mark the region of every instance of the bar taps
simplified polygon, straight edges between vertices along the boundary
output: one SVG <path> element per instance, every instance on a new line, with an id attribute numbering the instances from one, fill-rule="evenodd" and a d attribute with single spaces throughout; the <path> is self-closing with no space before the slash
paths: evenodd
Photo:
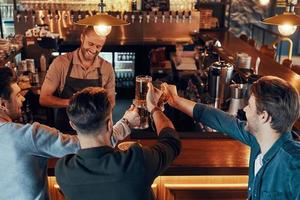
<path id="1" fill-rule="evenodd" d="M 64 20 L 67 20 L 68 18 L 68 13 L 66 11 L 63 17 Z"/>
<path id="2" fill-rule="evenodd" d="M 179 19 L 179 12 L 177 11 L 175 12 L 176 16 L 176 23 L 178 23 Z"/>
<path id="3" fill-rule="evenodd" d="M 70 15 L 71 23 L 75 22 L 74 21 L 74 11 L 72 10 L 70 11 Z"/>
<path id="4" fill-rule="evenodd" d="M 157 11 L 155 11 L 154 16 L 154 23 L 157 23 L 157 19 L 158 19 L 157 15 Z"/>
<path id="5" fill-rule="evenodd" d="M 148 13 L 147 11 L 146 20 L 148 24 L 150 20 L 150 18 L 149 11 Z"/>
<path id="6" fill-rule="evenodd" d="M 128 17 L 126 10 L 124 13 L 124 20 L 127 21 Z"/>
<path id="7" fill-rule="evenodd" d="M 139 23 L 142 23 L 143 15 L 142 11 L 141 13 L 140 11 L 139 18 Z"/>
<path id="8" fill-rule="evenodd" d="M 20 22 L 21 16 L 19 11 L 17 11 L 17 16 L 16 14 L 17 22 Z"/>
<path id="9" fill-rule="evenodd" d="M 163 10 L 162 13 L 162 23 L 165 23 L 165 14 Z"/>
<path id="10" fill-rule="evenodd" d="M 135 19 L 135 15 L 136 14 L 132 13 L 131 18 L 131 23 L 134 23 Z"/>
<path id="11" fill-rule="evenodd" d="M 171 24 L 173 19 L 172 15 L 172 11 L 169 11 L 169 18 Z"/>
<path id="12" fill-rule="evenodd" d="M 88 10 L 86 10 L 85 13 L 85 18 L 89 17 L 90 15 Z"/>
<path id="13" fill-rule="evenodd" d="M 35 10 L 32 10 L 32 16 L 31 14 L 32 20 L 32 24 L 35 25 L 36 15 Z"/>
<path id="14" fill-rule="evenodd" d="M 54 18 L 56 22 L 58 21 L 59 17 L 59 15 L 58 10 L 55 10 L 55 17 Z"/>
<path id="15" fill-rule="evenodd" d="M 192 19 L 191 11 L 188 12 L 189 23 L 191 23 Z"/>
<path id="16" fill-rule="evenodd" d="M 186 16 L 185 15 L 185 11 L 183 11 L 182 14 L 182 21 L 184 24 Z"/>
<path id="17" fill-rule="evenodd" d="M 78 11 L 77 19 L 80 20 L 82 19 L 81 10 Z"/>
<path id="18" fill-rule="evenodd" d="M 51 10 L 48 10 L 48 12 L 47 17 L 49 21 L 52 19 L 52 14 Z"/>
<path id="19" fill-rule="evenodd" d="M 26 9 L 24 12 L 24 22 L 27 23 L 28 19 L 28 13 Z"/>

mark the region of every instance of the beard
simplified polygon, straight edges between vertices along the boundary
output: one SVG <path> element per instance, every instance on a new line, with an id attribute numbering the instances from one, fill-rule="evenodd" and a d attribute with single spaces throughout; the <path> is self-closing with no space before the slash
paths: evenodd
<path id="1" fill-rule="evenodd" d="M 99 53 L 99 51 L 97 51 L 94 53 L 88 50 L 89 49 L 81 48 L 81 51 L 83 56 L 85 60 L 90 61 L 94 61 L 96 57 Z"/>
<path id="2" fill-rule="evenodd" d="M 22 112 L 21 107 L 17 107 L 9 105 L 8 107 L 8 111 L 7 113 L 9 117 L 13 120 L 17 120 L 18 119 L 22 116 Z"/>

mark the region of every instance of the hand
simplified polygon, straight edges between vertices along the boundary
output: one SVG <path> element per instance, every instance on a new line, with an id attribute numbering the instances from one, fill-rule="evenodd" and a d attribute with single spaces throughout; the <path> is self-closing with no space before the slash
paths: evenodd
<path id="1" fill-rule="evenodd" d="M 153 87 L 152 83 L 148 83 L 148 90 L 146 98 L 146 103 L 147 109 L 150 113 L 151 112 L 153 108 L 157 106 L 159 100 L 162 94 L 162 91 L 158 89 Z"/>
<path id="2" fill-rule="evenodd" d="M 130 128 L 135 127 L 140 125 L 140 116 L 139 116 L 137 107 L 136 107 L 133 105 L 130 106 L 130 107 L 125 113 L 123 117 L 124 118 L 128 121 L 129 125 Z"/>
<path id="3" fill-rule="evenodd" d="M 170 85 L 166 83 L 162 83 L 164 84 L 161 84 L 162 91 L 163 91 L 166 97 L 166 99 L 169 105 L 174 106 L 175 104 L 175 100 L 178 96 L 177 91 L 177 89 L 175 85 Z"/>

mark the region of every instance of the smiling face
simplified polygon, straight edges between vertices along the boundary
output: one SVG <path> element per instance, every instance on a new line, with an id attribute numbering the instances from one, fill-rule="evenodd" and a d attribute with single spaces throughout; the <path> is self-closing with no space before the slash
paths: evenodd
<path id="1" fill-rule="evenodd" d="M 247 122 L 245 129 L 253 134 L 257 133 L 259 129 L 259 114 L 257 113 L 255 97 L 252 94 L 249 99 L 248 104 L 244 109 L 244 110 L 246 114 Z"/>
<path id="2" fill-rule="evenodd" d="M 12 83 L 14 84 L 11 84 L 12 91 L 9 100 L 5 100 L 3 101 L 5 108 L 6 106 L 7 111 L 7 115 L 13 120 L 18 119 L 20 116 L 21 118 L 21 110 L 22 104 L 25 99 L 21 94 L 21 90 L 17 83 Z"/>
<path id="3" fill-rule="evenodd" d="M 96 34 L 95 31 L 91 30 L 91 31 L 81 35 L 81 45 L 80 49 L 84 59 L 87 61 L 93 61 L 99 53 L 101 50 L 106 40 L 106 38 L 105 37 L 101 37 Z"/>

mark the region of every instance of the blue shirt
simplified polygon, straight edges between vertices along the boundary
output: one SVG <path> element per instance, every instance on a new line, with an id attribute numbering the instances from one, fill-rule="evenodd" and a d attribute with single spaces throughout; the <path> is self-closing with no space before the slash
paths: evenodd
<path id="1" fill-rule="evenodd" d="M 272 146 L 266 153 L 263 158 L 263 165 L 255 177 L 254 174 L 254 165 L 256 157 L 261 153 L 259 144 L 254 136 L 245 129 L 246 122 L 239 120 L 220 110 L 201 104 L 196 104 L 193 110 L 193 116 L 195 120 L 232 137 L 249 146 L 250 146 L 251 150 L 249 164 L 248 198 L 248 199 L 255 200 L 261 199 L 266 200 L 271 200 L 275 199 L 282 200 L 287 199 L 296 200 L 300 200 L 300 143 L 293 140 L 291 132 L 282 133 L 282 135 Z"/>

